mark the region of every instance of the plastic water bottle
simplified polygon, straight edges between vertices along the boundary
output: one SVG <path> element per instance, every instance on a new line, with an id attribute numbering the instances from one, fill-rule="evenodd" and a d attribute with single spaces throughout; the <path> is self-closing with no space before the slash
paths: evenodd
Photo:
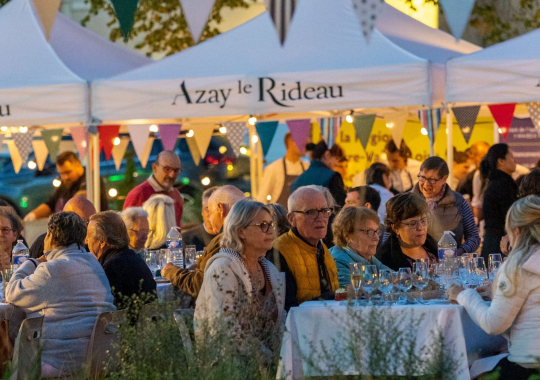
<path id="1" fill-rule="evenodd" d="M 172 227 L 167 235 L 166 245 L 168 250 L 177 250 L 182 251 L 182 241 L 181 228 L 179 227 Z"/>
<path id="2" fill-rule="evenodd" d="M 438 243 L 438 256 L 439 260 L 451 258 L 455 258 L 457 255 L 457 243 L 453 237 L 454 233 L 451 231 L 445 231 Z"/>
<path id="3" fill-rule="evenodd" d="M 12 253 L 13 267 L 13 271 L 14 271 L 21 265 L 26 261 L 29 259 L 29 252 L 28 248 L 24 245 L 23 240 L 17 240 L 17 243 L 13 249 Z"/>

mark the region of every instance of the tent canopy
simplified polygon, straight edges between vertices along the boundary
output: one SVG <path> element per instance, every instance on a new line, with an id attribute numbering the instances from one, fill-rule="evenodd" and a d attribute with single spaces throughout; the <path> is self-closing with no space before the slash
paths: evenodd
<path id="1" fill-rule="evenodd" d="M 75 73 L 88 81 L 115 76 L 151 63 L 152 60 L 111 41 L 92 31 L 78 24 L 59 12 L 56 17 L 54 25 L 51 33 L 50 42 L 54 50 L 61 60 Z"/>
<path id="2" fill-rule="evenodd" d="M 290 113 L 407 106 L 421 106 L 430 104 L 429 71 L 427 60 L 414 55 L 397 46 L 376 30 L 367 45 L 350 0 L 311 0 L 299 2 L 285 45 L 281 47 L 270 17 L 266 12 L 234 29 L 184 51 L 142 68 L 111 78 L 92 83 L 92 114 L 101 120 L 114 121 L 140 119 L 167 119 L 255 114 Z"/>
<path id="3" fill-rule="evenodd" d="M 88 116 L 88 86 L 86 81 L 76 75 L 61 61 L 45 38 L 39 21 L 34 14 L 33 6 L 29 0 L 12 0 L 0 9 L 0 105 L 1 109 L 0 118 L 0 125 L 16 126 L 21 125 L 87 122 Z"/>
<path id="4" fill-rule="evenodd" d="M 448 102 L 456 103 L 460 102 L 489 103 L 493 104 L 515 102 L 520 103 L 540 101 L 540 69 L 540 28 L 526 34 L 489 47 L 479 52 L 451 60 L 447 63 L 447 80 L 446 95 Z"/>

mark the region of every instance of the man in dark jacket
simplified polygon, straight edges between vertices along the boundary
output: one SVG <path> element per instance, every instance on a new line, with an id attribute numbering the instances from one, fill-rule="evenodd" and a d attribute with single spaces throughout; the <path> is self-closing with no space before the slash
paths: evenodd
<path id="1" fill-rule="evenodd" d="M 346 193 L 342 175 L 332 169 L 337 162 L 336 158 L 332 155 L 325 142 L 321 140 L 313 149 L 311 154 L 312 160 L 309 168 L 293 182 L 290 189 L 291 193 L 301 187 L 311 185 L 318 185 L 329 189 L 337 204 L 342 207 L 345 203 Z"/>
<path id="2" fill-rule="evenodd" d="M 130 306 L 134 295 L 146 303 L 154 301 L 156 297 L 156 283 L 147 265 L 135 252 L 129 249 L 129 239 L 125 225 L 120 216 L 114 212 L 106 211 L 91 216 L 87 231 L 86 243 L 90 251 L 98 260 L 102 266 L 109 281 L 114 298 L 114 304 L 120 309 Z"/>

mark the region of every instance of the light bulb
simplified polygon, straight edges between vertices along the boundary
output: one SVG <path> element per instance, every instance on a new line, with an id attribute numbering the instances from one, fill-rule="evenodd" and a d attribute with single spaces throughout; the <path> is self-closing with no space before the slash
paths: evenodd
<path id="1" fill-rule="evenodd" d="M 117 138 L 114 138 L 113 143 L 114 146 L 116 146 L 120 145 L 121 141 L 119 137 L 115 137 Z"/>
<path id="2" fill-rule="evenodd" d="M 423 127 L 421 130 L 421 134 L 424 135 L 428 135 L 427 129 Z"/>
<path id="3" fill-rule="evenodd" d="M 240 151 L 241 154 L 246 155 L 247 153 L 247 149 L 244 147 L 240 147 L 239 151 Z"/>
<path id="4" fill-rule="evenodd" d="M 346 117 L 346 121 L 350 123 L 353 123 L 353 119 L 352 115 L 347 115 Z"/>
<path id="5" fill-rule="evenodd" d="M 252 141 L 255 145 L 259 140 L 259 139 L 257 135 L 253 135 L 252 137 Z"/>
<path id="6" fill-rule="evenodd" d="M 390 122 L 386 123 L 387 128 L 391 129 L 392 128 L 393 128 L 395 124 L 393 122 Z"/>
<path id="7" fill-rule="evenodd" d="M 191 128 L 186 135 L 188 137 L 192 137 L 194 136 L 194 132 Z"/>
<path id="8" fill-rule="evenodd" d="M 29 161 L 28 164 L 28 168 L 32 170 L 36 169 L 37 165 L 36 162 L 32 161 Z"/>
<path id="9" fill-rule="evenodd" d="M 111 188 L 108 193 L 110 197 L 114 198 L 115 197 L 118 195 L 118 191 L 114 188 Z"/>
<path id="10" fill-rule="evenodd" d="M 201 181 L 202 185 L 207 186 L 211 183 L 209 182 L 211 182 L 209 177 L 204 177 Z"/>
<path id="11" fill-rule="evenodd" d="M 227 128 L 223 126 L 222 125 L 219 129 L 219 132 L 223 134 L 226 134 L 227 132 Z"/>
<path id="12" fill-rule="evenodd" d="M 158 126 L 156 125 L 151 125 L 149 129 L 150 129 L 150 132 L 154 132 L 154 133 L 158 132 Z"/>
<path id="13" fill-rule="evenodd" d="M 21 126 L 19 129 L 20 132 L 23 133 L 27 133 L 28 131 L 28 127 L 26 126 Z"/>
<path id="14" fill-rule="evenodd" d="M 255 125 L 257 122 L 257 118 L 253 116 L 252 116 L 248 119 L 248 123 L 251 125 Z"/>
<path id="15" fill-rule="evenodd" d="M 0 129 L 3 133 L 4 132 L 8 131 L 8 127 L 6 126 L 1 126 Z"/>
<path id="16" fill-rule="evenodd" d="M 225 154 L 227 151 L 227 147 L 223 146 L 220 146 L 219 149 L 219 153 L 221 154 Z"/>
<path id="17" fill-rule="evenodd" d="M 52 181 L 54 187 L 60 187 L 61 183 L 62 182 L 58 179 L 54 179 L 53 182 Z"/>

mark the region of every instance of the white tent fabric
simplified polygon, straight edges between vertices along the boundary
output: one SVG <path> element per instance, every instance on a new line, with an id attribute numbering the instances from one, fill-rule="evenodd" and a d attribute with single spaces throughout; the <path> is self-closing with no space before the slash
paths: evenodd
<path id="1" fill-rule="evenodd" d="M 450 60 L 447 65 L 447 81 L 446 94 L 448 102 L 459 103 L 469 103 L 468 102 L 493 104 L 500 103 L 520 103 L 540 101 L 540 29 L 531 32 L 504 42 L 494 45 L 476 53 Z"/>
<path id="2" fill-rule="evenodd" d="M 15 126 L 21 125 L 73 123 L 88 121 L 88 83 L 69 70 L 56 54 L 45 38 L 39 21 L 36 17 L 30 1 L 26 0 L 12 0 L 0 9 L 0 108 L 0 125 Z"/>
<path id="3" fill-rule="evenodd" d="M 421 58 L 427 59 L 430 63 L 432 94 L 432 103 L 436 106 L 440 106 L 441 103 L 445 101 L 446 67 L 445 63 L 450 59 L 481 50 L 480 47 L 464 40 L 457 40 L 451 35 L 441 30 L 432 28 L 410 17 L 384 2 L 377 23 L 377 29 L 393 42 L 397 45 Z"/>
<path id="4" fill-rule="evenodd" d="M 299 2 L 285 45 L 281 47 L 269 15 L 265 13 L 236 28 L 189 49 L 142 68 L 108 79 L 92 83 L 92 115 L 104 120 L 154 119 L 277 113 L 427 105 L 430 101 L 429 74 L 428 62 L 398 47 L 376 30 L 369 44 L 365 42 L 350 0 L 312 0 Z"/>
<path id="5" fill-rule="evenodd" d="M 151 63 L 152 60 L 111 41 L 71 20 L 65 15 L 58 13 L 51 34 L 50 43 L 61 60 L 75 73 L 88 81 L 115 76 Z"/>

